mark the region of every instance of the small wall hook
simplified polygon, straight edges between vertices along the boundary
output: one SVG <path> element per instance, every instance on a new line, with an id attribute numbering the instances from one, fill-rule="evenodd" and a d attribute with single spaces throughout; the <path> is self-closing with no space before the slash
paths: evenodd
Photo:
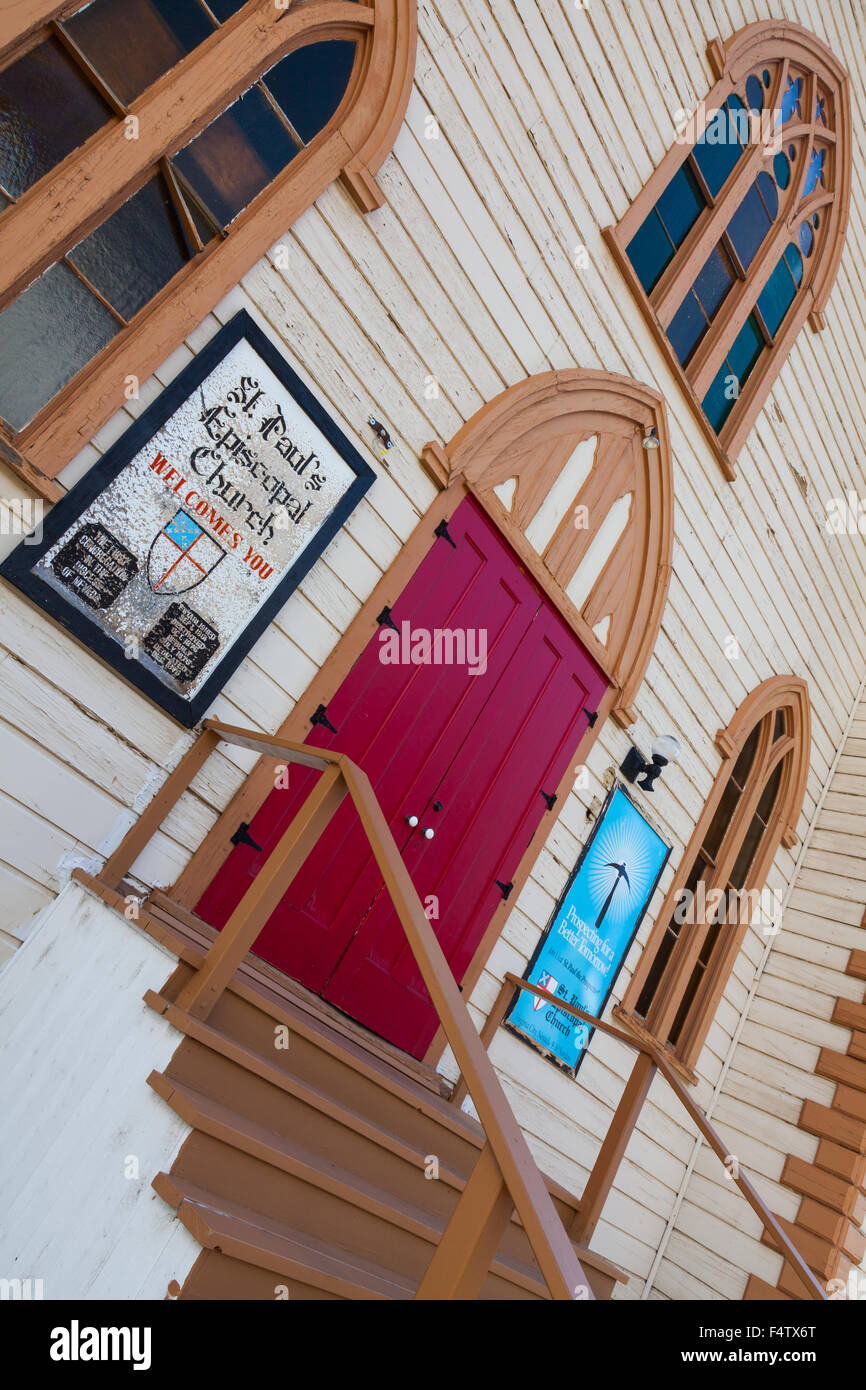
<path id="1" fill-rule="evenodd" d="M 374 417 L 370 416 L 368 419 L 368 423 L 374 432 L 384 445 L 386 449 L 390 449 L 393 444 L 390 434 L 384 425 Z"/>

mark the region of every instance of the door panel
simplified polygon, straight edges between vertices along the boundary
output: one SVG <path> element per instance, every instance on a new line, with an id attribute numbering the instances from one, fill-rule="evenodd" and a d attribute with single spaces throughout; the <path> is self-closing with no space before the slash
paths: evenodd
<path id="1" fill-rule="evenodd" d="M 465 665 L 382 663 L 381 629 L 373 637 L 328 705 L 327 716 L 338 732 L 316 725 L 305 742 L 346 753 L 366 771 L 420 896 L 439 898 L 439 916 L 431 921 L 457 979 L 461 978 L 502 895 L 494 880 L 508 884 L 547 806 L 540 793 L 556 789 L 586 723 L 585 709 L 595 710 L 606 685 L 604 677 L 525 571 L 496 528 L 472 499 L 465 499 L 448 524 L 457 548 L 438 537 L 392 608 L 392 622 L 418 628 L 484 629 L 488 635 L 487 672 L 472 676 Z M 396 1044 L 421 1056 L 436 1029 L 435 1014 L 353 807 L 347 798 L 254 944 L 255 952 Z M 271 792 L 252 821 L 249 832 L 263 850 L 237 845 L 196 906 L 200 916 L 219 928 L 226 922 L 320 774 L 291 764 L 288 788 Z M 407 827 L 407 815 L 419 816 L 418 829 Z M 436 831 L 429 842 L 420 833 L 427 825 Z"/>
<path id="2" fill-rule="evenodd" d="M 425 813 L 404 846 L 404 859 L 423 902 L 435 898 L 428 911 L 439 910 L 431 922 L 458 982 L 468 966 L 482 935 L 503 894 L 498 882 L 508 885 L 547 807 L 541 793 L 557 788 L 582 733 L 605 688 L 605 682 L 561 619 L 546 605 L 541 608 L 514 655 L 492 717 L 481 721 L 431 794 Z M 389 897 L 382 890 L 323 992 L 325 997 L 363 1023 L 381 1032 L 381 1019 L 387 1019 L 389 1041 L 422 1056 L 438 1026 L 434 1010 Z M 428 842 L 420 832 L 429 825 L 436 834 Z M 442 803 L 441 812 L 432 810 L 433 801 Z"/>
<path id="3" fill-rule="evenodd" d="M 344 752 L 366 770 L 396 840 L 401 847 L 410 833 L 404 821 L 411 804 L 423 805 L 430 792 L 419 785 L 436 765 L 440 772 L 452 760 L 489 701 L 513 651 L 538 609 L 538 596 L 489 521 L 474 507 L 460 507 L 448 526 L 458 549 L 437 538 L 392 610 L 393 622 L 410 621 L 413 629 L 485 627 L 489 635 L 487 672 L 471 677 L 465 666 L 382 664 L 379 632 L 373 637 L 327 708 L 337 734 L 317 725 L 305 742 Z M 346 800 L 255 943 L 254 951 L 316 991 L 321 990 L 382 882 L 353 807 Z M 309 792 L 318 773 L 291 764 L 288 788 L 272 791 L 250 824 L 250 833 L 263 853 L 241 844 L 234 849 L 195 909 L 206 921 L 223 926 Z"/>

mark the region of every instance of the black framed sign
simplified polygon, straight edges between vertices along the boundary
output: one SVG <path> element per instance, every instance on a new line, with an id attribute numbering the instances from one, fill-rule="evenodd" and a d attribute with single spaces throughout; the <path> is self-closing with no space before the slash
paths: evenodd
<path id="1" fill-rule="evenodd" d="M 623 786 L 616 781 L 610 791 L 523 977 L 552 996 L 549 1001 L 522 991 L 515 997 L 504 1026 L 574 1076 L 589 1046 L 591 1026 L 554 1007 L 558 997 L 596 1017 L 600 1017 L 672 850 Z"/>
<path id="2" fill-rule="evenodd" d="M 239 312 L 46 517 L 40 543 L 22 542 L 0 567 L 2 575 L 187 728 L 195 724 L 375 480 L 376 475 L 246 311 Z"/>

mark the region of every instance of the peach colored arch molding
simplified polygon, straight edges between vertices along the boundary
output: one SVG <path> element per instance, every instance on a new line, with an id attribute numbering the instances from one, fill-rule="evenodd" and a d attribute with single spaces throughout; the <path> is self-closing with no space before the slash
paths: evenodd
<path id="1" fill-rule="evenodd" d="M 715 742 L 725 759 L 722 770 L 725 777 L 754 727 L 769 713 L 784 710 L 787 714 L 786 737 L 768 751 L 774 763 L 790 749 L 792 753 L 773 812 L 775 839 L 791 850 L 797 842 L 796 826 L 801 811 L 809 768 L 811 745 L 810 705 L 806 680 L 792 675 L 782 675 L 769 678 L 753 689 L 741 703 L 728 726 L 717 731 Z"/>
<path id="2" fill-rule="evenodd" d="M 669 586 L 673 539 L 672 469 L 665 407 L 659 393 L 624 376 L 576 368 L 536 375 L 502 392 L 467 422 L 445 448 L 429 443 L 421 456 L 426 470 L 440 488 L 463 488 L 477 497 L 604 671 L 616 690 L 612 714 L 623 727 L 635 721 L 632 705 L 652 654 Z M 645 449 L 642 440 L 654 429 L 659 448 Z"/>

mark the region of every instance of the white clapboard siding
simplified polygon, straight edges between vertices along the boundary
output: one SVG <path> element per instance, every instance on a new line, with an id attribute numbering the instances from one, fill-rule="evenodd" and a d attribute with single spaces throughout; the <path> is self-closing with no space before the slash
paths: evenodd
<path id="1" fill-rule="evenodd" d="M 850 0 L 603 0 L 579 8 L 568 0 L 526 0 L 519 5 L 420 0 L 417 68 L 406 120 L 378 177 L 386 205 L 365 219 L 341 185 L 330 188 L 279 240 L 288 266 L 270 250 L 63 471 L 63 485 L 75 483 L 237 310 L 245 307 L 375 469 L 376 484 L 214 702 L 216 716 L 271 733 L 287 717 L 436 495 L 417 457 L 428 440 L 445 443 L 485 402 L 530 373 L 575 365 L 629 374 L 661 391 L 669 414 L 676 485 L 674 570 L 659 637 L 628 733 L 608 723 L 588 758 L 589 783 L 557 805 L 548 840 L 468 1003 L 480 1028 L 508 970 L 523 973 L 593 823 L 592 817 L 632 740 L 645 749 L 660 732 L 677 732 L 684 749 L 654 794 L 652 811 L 673 852 L 610 1001 L 622 998 L 722 761 L 714 739 L 752 687 L 775 673 L 792 672 L 809 680 L 813 742 L 799 834 L 806 835 L 860 688 L 866 648 L 866 548 L 860 538 L 825 531 L 828 499 L 866 490 L 861 441 L 866 436 L 864 154 L 866 26 Z M 824 333 L 802 333 L 740 457 L 736 482 L 725 482 L 682 391 L 625 286 L 601 235 L 635 197 L 674 139 L 677 108 L 694 108 L 713 83 L 705 44 L 754 20 L 782 14 L 811 28 L 845 61 L 851 75 L 854 153 L 850 226 Z M 0 613 L 0 739 L 5 750 L 0 808 L 0 951 L 10 952 L 77 862 L 107 854 L 189 745 L 189 735 L 6 585 Z M 812 1069 L 819 1047 L 846 1047 L 848 1032 L 830 1021 L 835 997 L 859 997 L 843 970 L 848 950 L 862 947 L 866 873 L 866 707 L 855 719 L 777 939 L 748 932 L 698 1063 L 696 1097 L 776 1188 L 786 1152 L 812 1157 L 817 1142 L 795 1127 L 797 1101 L 827 1093 Z M 703 1154 L 687 1180 L 694 1134 L 673 1096 L 656 1082 L 593 1244 L 634 1276 L 617 1297 L 740 1297 L 755 1242 L 727 1200 L 714 1224 L 700 1228 Z M 575 1082 L 502 1031 L 491 1050 L 532 1144 L 554 1176 L 580 1190 L 632 1064 L 629 1049 L 598 1035 Z M 171 883 L 255 759 L 241 749 L 215 754 L 134 868 L 142 883 Z M 785 891 L 794 873 L 797 851 L 779 850 L 769 882 Z M 384 457 L 366 423 L 370 414 L 386 422 L 395 445 Z M 683 1206 L 658 1263 L 656 1252 L 685 1181 Z M 771 1279 L 779 1257 L 759 1246 L 759 1265 Z"/>

